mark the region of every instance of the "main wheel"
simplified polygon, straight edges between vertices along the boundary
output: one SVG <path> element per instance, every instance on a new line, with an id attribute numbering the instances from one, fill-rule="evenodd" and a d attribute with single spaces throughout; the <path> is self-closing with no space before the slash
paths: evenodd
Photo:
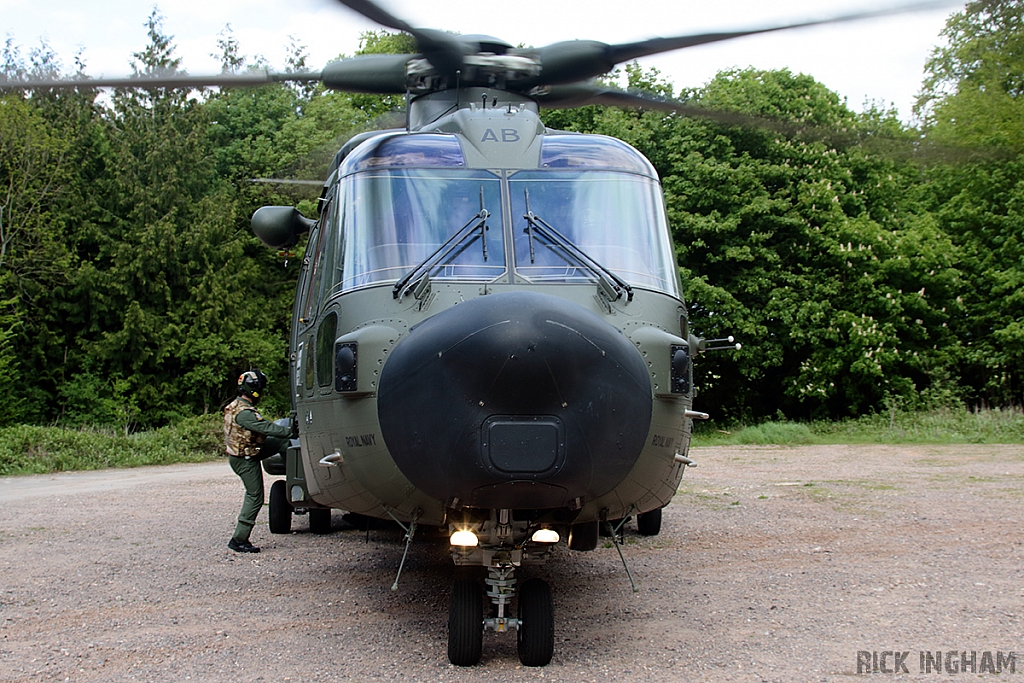
<path id="1" fill-rule="evenodd" d="M 577 551 L 592 551 L 597 547 L 599 531 L 599 521 L 585 522 L 571 525 L 569 534 L 568 543 L 569 549 Z"/>
<path id="2" fill-rule="evenodd" d="M 277 480 L 271 486 L 269 498 L 269 531 L 274 534 L 290 534 L 293 509 L 287 498 L 286 484 L 285 480 Z"/>
<path id="3" fill-rule="evenodd" d="M 648 512 L 639 514 L 637 518 L 637 524 L 640 535 L 647 536 L 654 536 L 660 533 L 662 521 L 662 509 L 658 508 Z"/>
<path id="4" fill-rule="evenodd" d="M 312 533 L 321 535 L 331 533 L 332 510 L 329 508 L 308 508 L 309 528 Z"/>
<path id="5" fill-rule="evenodd" d="M 523 583 L 519 591 L 518 608 L 519 627 L 517 644 L 520 661 L 524 666 L 546 666 L 552 658 L 554 645 L 554 626 L 553 603 L 549 585 L 541 579 L 530 579 Z"/>
<path id="6" fill-rule="evenodd" d="M 477 664 L 481 658 L 483 634 L 483 617 L 482 592 L 479 583 L 472 579 L 456 579 L 453 584 L 450 600 L 448 628 L 448 658 L 451 663 L 458 666 L 472 666 Z"/>

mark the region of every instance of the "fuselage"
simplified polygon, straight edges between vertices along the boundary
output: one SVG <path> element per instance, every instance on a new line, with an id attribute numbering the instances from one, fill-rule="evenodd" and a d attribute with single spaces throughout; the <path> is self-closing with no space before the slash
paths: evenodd
<path id="1" fill-rule="evenodd" d="M 511 510 L 560 522 L 579 522 L 649 511 L 669 503 L 681 477 L 691 429 L 684 412 L 692 405 L 689 336 L 658 179 L 649 162 L 633 148 L 613 138 L 548 131 L 529 103 L 505 104 L 463 107 L 414 132 L 388 132 L 365 139 L 342 157 L 325 187 L 321 216 L 310 236 L 293 319 L 291 388 L 301 431 L 304 494 L 316 503 L 369 515 L 443 525 L 455 511 Z"/>

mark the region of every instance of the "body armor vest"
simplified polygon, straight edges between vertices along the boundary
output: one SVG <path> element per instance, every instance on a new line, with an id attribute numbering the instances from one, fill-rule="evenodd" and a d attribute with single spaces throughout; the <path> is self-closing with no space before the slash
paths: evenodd
<path id="1" fill-rule="evenodd" d="M 251 410 L 256 414 L 257 420 L 262 418 L 248 402 L 238 398 L 226 406 L 224 410 L 224 428 L 225 446 L 227 455 L 239 457 L 253 457 L 259 454 L 260 449 L 265 439 L 265 435 L 250 431 L 240 426 L 236 421 L 237 415 L 244 410 Z"/>

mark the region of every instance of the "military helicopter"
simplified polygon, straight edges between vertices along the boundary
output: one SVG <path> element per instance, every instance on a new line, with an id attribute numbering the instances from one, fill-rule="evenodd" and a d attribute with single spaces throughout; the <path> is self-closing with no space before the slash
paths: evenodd
<path id="1" fill-rule="evenodd" d="M 256 85 L 283 81 L 319 81 L 332 90 L 406 95 L 406 127 L 356 135 L 337 151 L 322 187 L 320 217 L 310 220 L 293 207 L 262 207 L 251 217 L 254 234 L 269 247 L 282 250 L 309 236 L 296 294 L 291 330 L 290 387 L 301 436 L 284 456 L 269 498 L 270 531 L 287 533 L 295 512 L 307 513 L 313 531 L 329 530 L 331 509 L 397 522 L 406 530 L 406 554 L 419 526 L 444 529 L 456 567 L 480 568 L 486 579 L 458 573 L 450 594 L 448 659 L 458 666 L 479 663 L 484 630 L 516 631 L 519 658 L 525 666 L 546 666 L 554 654 L 554 611 L 550 586 L 538 577 L 519 582 L 520 568 L 544 563 L 563 539 L 571 551 L 593 551 L 603 524 L 615 535 L 624 520 L 635 516 L 640 534 L 655 535 L 686 468 L 693 421 L 709 417 L 694 409 L 693 359 L 703 351 L 740 347 L 731 339 L 702 340 L 689 329 L 657 172 L 638 151 L 616 138 L 556 131 L 543 125 L 539 109 L 601 104 L 636 106 L 735 121 L 730 115 L 589 82 L 621 63 L 661 52 L 775 31 L 925 9 L 949 3 L 929 3 L 754 29 L 663 38 L 613 45 L 592 41 L 566 41 L 539 48 L 516 48 L 496 38 L 415 28 L 370 0 L 340 0 L 342 4 L 383 26 L 413 35 L 419 54 L 359 56 L 331 63 L 321 73 L 267 73 L 88 80 L 88 87 L 187 87 Z M 37 81 L 11 87 L 74 87 L 67 81 Z"/>

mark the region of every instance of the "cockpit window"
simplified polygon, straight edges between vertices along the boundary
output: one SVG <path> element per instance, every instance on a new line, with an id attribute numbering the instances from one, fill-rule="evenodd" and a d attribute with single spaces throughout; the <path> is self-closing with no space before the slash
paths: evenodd
<path id="1" fill-rule="evenodd" d="M 532 282 L 571 282 L 594 280 L 593 269 L 585 267 L 564 248 L 546 239 L 530 226 L 525 217 L 529 201 L 529 210 L 588 256 L 630 284 L 657 289 L 678 297 L 676 269 L 658 183 L 654 179 L 627 173 L 578 170 L 574 171 L 524 171 L 514 174 L 509 181 L 515 249 L 515 269 L 517 274 Z"/>
<path id="2" fill-rule="evenodd" d="M 385 169 L 357 173 L 343 180 L 345 200 L 341 229 L 344 241 L 342 276 L 334 290 L 342 291 L 378 282 L 398 280 L 425 262 L 451 238 L 471 224 L 472 230 L 429 271 L 430 278 L 476 281 L 493 281 L 506 273 L 501 204 L 500 178 L 487 170 L 431 169 Z M 483 209 L 489 215 L 484 226 L 478 219 Z"/>
<path id="3" fill-rule="evenodd" d="M 677 274 L 659 183 L 651 163 L 632 147 L 611 137 L 552 133 L 543 139 L 540 169 L 515 172 L 466 168 L 459 141 L 455 135 L 393 133 L 373 138 L 358 146 L 340 165 L 337 207 L 322 229 L 331 248 L 324 254 L 322 302 L 338 293 L 380 283 L 397 283 L 397 287 L 413 286 L 427 276 L 432 280 L 490 282 L 508 278 L 511 259 L 506 256 L 506 219 L 511 214 L 516 276 L 531 282 L 586 282 L 607 278 L 605 269 L 627 283 L 679 296 Z M 531 230 L 525 217 L 528 209 L 551 229 Z"/>

